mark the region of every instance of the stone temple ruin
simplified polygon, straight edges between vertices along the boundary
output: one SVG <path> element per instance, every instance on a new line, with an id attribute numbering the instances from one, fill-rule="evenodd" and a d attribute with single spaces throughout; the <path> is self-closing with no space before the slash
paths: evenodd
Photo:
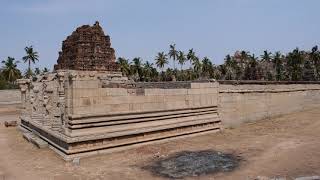
<path id="1" fill-rule="evenodd" d="M 124 149 L 129 145 L 133 146 L 171 139 L 220 131 L 224 127 L 234 126 L 246 121 L 252 121 L 292 112 L 307 108 L 320 107 L 320 90 L 319 83 L 310 82 L 306 83 L 272 82 L 218 82 L 213 80 L 204 82 L 133 82 L 122 76 L 116 63 L 114 50 L 112 49 L 109 36 L 105 36 L 98 22 L 91 26 L 81 26 L 64 41 L 54 72 L 39 76 L 37 80 L 23 79 L 18 80 L 21 91 L 22 103 L 21 128 L 48 143 L 50 147 L 67 160 L 79 157 L 100 154 L 116 149 Z"/>
<path id="2" fill-rule="evenodd" d="M 115 62 L 114 50 L 110 46 L 110 36 L 105 36 L 98 22 L 92 26 L 82 26 L 74 32 L 63 42 L 62 50 L 59 54 L 58 63 L 55 67 L 55 72 L 46 74 L 33 81 L 26 79 L 19 80 L 22 95 L 23 111 L 21 118 L 21 126 L 39 136 L 50 144 L 52 148 L 66 159 L 84 155 L 84 156 L 103 152 L 107 149 L 140 143 L 144 143 L 183 135 L 220 130 L 220 121 L 217 111 L 217 83 L 193 83 L 187 82 L 165 83 L 135 83 L 122 76 Z M 201 103 L 198 98 L 204 99 Z M 200 87 L 206 88 L 200 91 Z"/>
<path id="3" fill-rule="evenodd" d="M 87 71 L 118 71 L 119 67 L 115 62 L 115 52 L 113 48 L 111 48 L 110 37 L 105 35 L 98 21 L 92 26 L 84 25 L 76 29 L 62 44 L 62 52 L 59 52 L 57 63 L 54 67 L 55 70 L 64 69 L 78 70 Z"/>

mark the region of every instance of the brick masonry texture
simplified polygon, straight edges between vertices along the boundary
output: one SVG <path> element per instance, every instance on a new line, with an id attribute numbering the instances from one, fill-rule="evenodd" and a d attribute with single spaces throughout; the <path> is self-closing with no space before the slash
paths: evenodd
<path id="1" fill-rule="evenodd" d="M 84 25 L 76 29 L 62 44 L 62 50 L 59 54 L 58 58 L 57 63 L 54 67 L 55 70 L 62 69 L 84 70 L 99 71 L 115 71 L 120 70 L 118 66 L 115 62 L 115 51 L 111 46 L 110 37 L 105 35 L 98 21 L 92 26 Z"/>

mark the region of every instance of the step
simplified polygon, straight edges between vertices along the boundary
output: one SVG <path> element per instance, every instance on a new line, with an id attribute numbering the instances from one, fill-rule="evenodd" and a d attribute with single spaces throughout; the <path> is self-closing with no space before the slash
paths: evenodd
<path id="1" fill-rule="evenodd" d="M 100 127 L 77 129 L 72 130 L 71 135 L 72 137 L 79 136 L 83 136 L 93 134 L 103 134 L 113 136 L 113 134 L 117 134 L 114 136 L 119 136 L 119 134 L 127 135 L 128 134 L 136 133 L 147 132 L 160 129 L 164 129 L 173 127 L 177 127 L 192 124 L 196 125 L 197 124 L 201 124 L 209 122 L 219 122 L 220 120 L 217 114 L 208 114 L 210 115 L 195 116 L 183 118 L 178 118 L 159 121 L 155 121 L 138 123 L 129 124 L 113 126 Z"/>
<path id="2" fill-rule="evenodd" d="M 46 148 L 48 147 L 48 143 L 40 138 L 40 137 L 31 132 L 25 132 L 24 134 L 23 132 L 23 137 L 30 142 L 38 147 L 39 149 Z"/>
<path id="3" fill-rule="evenodd" d="M 83 128 L 90 127 L 109 126 L 119 125 L 126 124 L 139 123 L 153 121 L 159 121 L 171 119 L 175 118 L 176 119 L 181 118 L 185 118 L 195 116 L 210 114 L 217 114 L 216 111 L 207 111 L 203 112 L 197 112 L 182 114 L 175 115 L 171 115 L 155 117 L 149 117 L 137 119 L 127 119 L 114 121 L 98 122 L 94 123 L 78 124 L 69 124 L 71 129 Z"/>

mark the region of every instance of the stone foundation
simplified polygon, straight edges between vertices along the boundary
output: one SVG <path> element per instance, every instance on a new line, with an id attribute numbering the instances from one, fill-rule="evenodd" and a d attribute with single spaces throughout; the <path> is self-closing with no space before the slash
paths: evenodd
<path id="1" fill-rule="evenodd" d="M 54 73 L 50 73 L 38 78 L 34 83 L 29 80 L 19 80 L 22 96 L 23 112 L 21 118 L 21 126 L 37 135 L 46 141 L 61 155 L 67 160 L 81 156 L 87 156 L 135 145 L 150 143 L 188 136 L 220 131 L 224 127 L 236 126 L 244 122 L 257 120 L 320 106 L 320 85 L 315 82 L 296 84 L 285 82 L 235 82 L 229 81 L 177 82 L 143 83 L 131 82 L 119 73 L 111 72 L 63 70 Z"/>
<path id="2" fill-rule="evenodd" d="M 109 72 L 65 70 L 39 77 L 34 83 L 29 80 L 19 80 L 22 94 L 23 108 L 23 113 L 21 117 L 21 126 L 33 132 L 45 140 L 66 159 L 77 156 L 85 156 L 93 154 L 98 151 L 131 145 L 192 135 L 199 133 L 214 132 L 221 130 L 221 123 L 218 113 L 218 82 L 180 82 L 158 83 L 135 83 L 128 80 L 119 73 Z"/>

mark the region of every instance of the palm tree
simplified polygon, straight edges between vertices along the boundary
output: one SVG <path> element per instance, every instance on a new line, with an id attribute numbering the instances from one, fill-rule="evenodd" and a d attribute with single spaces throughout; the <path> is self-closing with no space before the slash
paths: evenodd
<path id="1" fill-rule="evenodd" d="M 194 48 L 190 49 L 187 55 L 187 60 L 190 61 L 191 65 L 192 64 L 194 71 L 197 71 L 196 74 L 200 72 L 199 71 L 200 69 L 201 71 L 201 67 L 194 67 L 195 65 L 199 66 L 201 64 L 198 57 L 196 56 L 194 50 L 192 49 Z"/>
<path id="2" fill-rule="evenodd" d="M 233 80 L 237 79 L 237 80 L 241 79 L 243 72 L 241 68 L 238 64 L 234 57 L 228 54 L 225 58 L 225 64 L 224 62 L 225 68 L 224 66 L 225 74 L 225 79 L 229 80 Z"/>
<path id="3" fill-rule="evenodd" d="M 195 57 L 193 61 L 192 62 L 193 67 L 194 71 L 196 74 L 197 79 L 199 76 L 200 78 L 202 67 L 202 65 L 198 57 Z"/>
<path id="4" fill-rule="evenodd" d="M 157 67 L 159 67 L 163 73 L 163 69 L 166 64 L 168 64 L 167 57 L 167 55 L 163 52 L 159 52 L 155 59 Z"/>
<path id="5" fill-rule="evenodd" d="M 258 58 L 253 54 L 254 55 L 250 56 L 249 62 L 246 64 L 245 73 L 245 80 L 257 80 L 257 72 Z"/>
<path id="6" fill-rule="evenodd" d="M 132 73 L 136 76 L 137 74 L 140 82 L 142 79 L 143 74 L 142 73 L 142 61 L 140 57 L 137 57 L 132 60 L 133 64 L 132 66 L 131 64 Z"/>
<path id="7" fill-rule="evenodd" d="M 263 54 L 262 56 L 261 54 L 261 62 L 263 74 L 264 79 L 273 80 L 272 63 L 272 53 L 267 51 L 266 49 Z"/>
<path id="8" fill-rule="evenodd" d="M 148 81 L 152 81 L 150 80 L 154 77 L 152 77 L 153 73 L 152 75 L 153 71 L 153 64 L 150 64 L 147 60 L 143 67 L 143 75 L 145 80 Z"/>
<path id="9" fill-rule="evenodd" d="M 42 72 L 45 73 L 49 72 L 49 69 L 46 67 L 45 67 Z"/>
<path id="10" fill-rule="evenodd" d="M 282 71 L 284 70 L 283 66 L 283 62 L 281 57 L 282 57 L 281 53 L 279 51 L 275 53 L 273 60 L 274 68 L 275 68 L 275 72 L 276 80 L 278 81 L 283 80 L 283 73 Z"/>
<path id="11" fill-rule="evenodd" d="M 225 63 L 223 63 L 227 66 L 233 67 L 231 66 L 233 66 L 232 63 L 232 58 L 229 54 L 227 55 L 226 55 L 225 59 Z"/>
<path id="12" fill-rule="evenodd" d="M 302 77 L 304 81 L 314 81 L 316 78 L 314 71 L 313 63 L 312 60 L 308 59 L 305 59 L 304 62 L 303 69 L 303 73 Z"/>
<path id="13" fill-rule="evenodd" d="M 191 64 L 193 60 L 194 61 L 196 58 L 195 52 L 194 52 L 193 48 L 191 49 L 189 49 L 189 51 L 187 55 L 187 60 L 190 61 Z"/>
<path id="14" fill-rule="evenodd" d="M 313 62 L 314 68 L 314 73 L 317 80 L 320 80 L 320 51 L 318 50 L 318 46 L 314 46 L 311 51 L 309 55 L 310 56 L 310 60 Z"/>
<path id="15" fill-rule="evenodd" d="M 18 65 L 19 61 L 15 61 L 15 59 L 11 57 L 6 58 L 8 59 L 2 61 L 2 64 L 4 64 L 2 71 L 2 73 L 6 81 L 10 81 L 8 82 L 12 83 L 17 79 L 21 77 L 21 73 L 19 69 L 17 67 L 17 63 Z"/>
<path id="16" fill-rule="evenodd" d="M 178 52 L 175 48 L 175 45 L 177 44 L 172 44 L 171 46 L 170 44 L 170 49 L 168 54 L 170 59 L 171 57 L 173 60 L 174 69 L 176 69 L 175 64 L 175 62 L 178 56 Z"/>
<path id="17" fill-rule="evenodd" d="M 178 61 L 181 66 L 181 70 L 180 68 L 181 71 L 184 64 L 187 59 L 186 60 L 186 56 L 185 56 L 183 51 L 179 51 L 177 58 Z"/>
<path id="18" fill-rule="evenodd" d="M 205 77 L 207 77 L 211 74 L 213 70 L 213 66 L 212 63 L 208 57 L 204 57 L 202 61 L 202 71 Z"/>
<path id="19" fill-rule="evenodd" d="M 262 61 L 271 62 L 272 57 L 272 53 L 271 53 L 266 50 L 265 50 L 263 55 L 261 55 L 261 59 Z"/>
<path id="20" fill-rule="evenodd" d="M 155 67 L 152 67 L 151 72 L 151 80 L 154 81 L 159 81 L 159 73 Z"/>
<path id="21" fill-rule="evenodd" d="M 225 77 L 226 80 L 230 80 L 234 79 L 234 67 L 233 69 L 234 64 L 232 63 L 235 61 L 232 61 L 232 57 L 228 54 L 225 58 L 225 62 L 223 66 L 221 66 L 223 69 Z"/>
<path id="22" fill-rule="evenodd" d="M 302 78 L 303 69 L 302 66 L 304 61 L 304 57 L 303 52 L 297 48 L 288 54 L 287 59 L 287 66 L 290 79 L 290 80 L 295 81 L 301 80 Z"/>
<path id="23" fill-rule="evenodd" d="M 34 61 L 38 61 L 39 55 L 38 57 L 38 52 L 34 51 L 32 46 L 28 47 L 25 47 L 26 56 L 25 56 L 22 58 L 24 62 L 24 63 L 28 62 L 28 67 L 27 76 L 28 78 L 32 75 L 31 71 L 32 73 L 31 68 L 31 62 L 34 63 L 36 62 Z"/>
<path id="24" fill-rule="evenodd" d="M 120 57 L 119 57 L 117 61 L 118 65 L 119 63 L 120 69 L 121 71 L 124 76 L 129 76 L 130 74 L 130 64 L 128 60 L 124 58 Z"/>
<path id="25" fill-rule="evenodd" d="M 37 67 L 36 69 L 35 67 L 35 75 L 37 75 L 41 74 L 41 70 Z"/>
<path id="26" fill-rule="evenodd" d="M 241 51 L 240 56 L 240 69 L 241 75 L 239 76 L 243 77 L 244 70 L 246 66 L 247 63 L 249 62 L 250 52 L 244 51 L 245 50 Z"/>
<path id="27" fill-rule="evenodd" d="M 240 60 L 241 66 L 243 69 L 243 65 L 246 64 L 250 56 L 249 54 L 251 54 L 249 52 L 243 50 L 242 52 L 241 50 L 240 56 Z"/>
<path id="28" fill-rule="evenodd" d="M 175 78 L 173 69 L 169 68 L 168 67 L 164 73 L 162 73 L 162 74 L 163 77 L 161 78 L 165 81 L 173 81 L 174 79 Z"/>

